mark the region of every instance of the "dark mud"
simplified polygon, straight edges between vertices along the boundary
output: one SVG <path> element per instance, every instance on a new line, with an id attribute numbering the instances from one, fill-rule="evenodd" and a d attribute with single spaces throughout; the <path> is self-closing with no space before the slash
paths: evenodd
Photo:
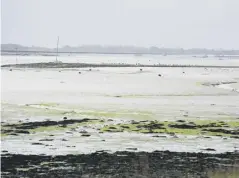
<path id="1" fill-rule="evenodd" d="M 27 134 L 31 133 L 27 130 L 35 129 L 41 127 L 48 127 L 53 126 L 66 127 L 69 125 L 75 124 L 86 123 L 93 121 L 95 121 L 98 119 L 86 119 L 88 118 L 82 119 L 70 119 L 66 120 L 65 116 L 62 121 L 50 121 L 32 122 L 28 122 L 16 124 L 8 124 L 2 125 L 1 133 L 6 134 Z"/>
<path id="2" fill-rule="evenodd" d="M 52 177 L 78 178 L 82 177 L 87 178 L 92 178 L 96 177 L 101 178 L 123 178 L 131 177 L 134 178 L 181 178 L 188 177 L 192 178 L 227 177 L 234 177 L 238 176 L 239 170 L 239 154 L 237 153 L 214 154 L 196 153 L 179 153 L 166 151 L 162 152 L 158 152 L 156 151 L 151 153 L 141 152 L 117 152 L 113 154 L 110 154 L 103 151 L 100 151 L 95 153 L 86 155 L 73 155 L 55 156 L 33 155 L 23 155 L 3 154 L 2 156 L 1 173 L 2 177 L 42 177 L 54 178 Z"/>
<path id="3" fill-rule="evenodd" d="M 9 64 L 0 66 L 3 68 L 6 67 L 29 68 L 83 68 L 106 67 L 197 67 L 206 68 L 204 67 L 211 68 L 239 68 L 239 66 L 210 66 L 192 65 L 180 65 L 172 64 L 174 65 L 162 64 L 149 65 L 135 64 L 122 64 L 124 63 L 118 64 L 98 64 L 80 63 L 61 63 L 50 62 L 46 63 L 37 63 L 19 64 Z M 10 70 L 12 70 L 11 68 Z M 160 75 L 161 77 L 161 74 Z"/>

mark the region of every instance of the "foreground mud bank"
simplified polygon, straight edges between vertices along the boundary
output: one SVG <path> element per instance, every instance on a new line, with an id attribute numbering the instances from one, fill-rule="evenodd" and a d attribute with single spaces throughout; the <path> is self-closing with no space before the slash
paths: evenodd
<path id="1" fill-rule="evenodd" d="M 193 120 L 195 121 L 183 120 L 170 121 L 144 120 L 138 121 L 132 120 L 130 121 L 114 119 L 72 119 L 64 117 L 59 120 L 51 120 L 47 119 L 42 121 L 28 122 L 20 121 L 16 123 L 8 123 L 2 122 L 1 134 L 2 148 L 2 153 L 33 155 L 39 155 L 43 154 L 47 155 L 88 154 L 101 150 L 105 150 L 109 153 L 120 151 L 130 151 L 128 150 L 151 152 L 157 150 L 163 151 L 168 150 L 172 152 L 191 152 L 216 153 L 234 152 L 238 151 L 239 145 L 238 146 L 239 132 L 238 127 L 239 123 L 236 118 L 229 121 Z"/>
<path id="2" fill-rule="evenodd" d="M 239 66 L 228 66 L 204 65 L 189 65 L 171 64 L 173 65 L 167 64 L 156 64 L 152 65 L 134 64 L 122 64 L 124 63 L 118 64 L 99 64 L 81 63 L 65 63 L 57 62 L 59 63 L 53 62 L 49 62 L 45 63 L 35 63 L 17 64 L 8 64 L 0 66 L 2 67 L 9 67 L 28 68 L 77 68 L 96 67 L 194 67 L 201 68 L 199 67 L 205 68 L 203 67 L 212 68 L 239 68 Z"/>
<path id="3" fill-rule="evenodd" d="M 166 151 L 162 152 L 156 151 L 151 153 L 141 152 L 118 152 L 111 154 L 102 151 L 90 154 L 75 155 L 53 156 L 38 155 L 4 154 L 2 156 L 1 175 L 4 177 L 143 177 L 147 178 L 152 177 L 192 177 L 218 177 L 216 178 L 225 177 L 237 177 L 239 173 L 239 153 L 210 154 L 196 153 L 179 153 Z"/>

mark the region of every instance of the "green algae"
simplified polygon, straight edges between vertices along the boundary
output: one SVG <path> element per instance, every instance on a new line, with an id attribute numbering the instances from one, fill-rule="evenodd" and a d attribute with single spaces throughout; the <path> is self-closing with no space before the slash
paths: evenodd
<path id="1" fill-rule="evenodd" d="M 6 133 L 2 133 L 0 134 L 1 138 L 7 136 L 7 134 Z"/>
<path id="2" fill-rule="evenodd" d="M 208 129 L 215 129 L 221 128 L 219 129 L 224 129 L 225 125 L 231 129 L 237 130 L 237 128 L 239 124 L 239 122 L 234 121 L 230 121 L 226 122 L 219 121 L 199 120 L 201 121 L 194 122 L 192 121 L 195 127 L 189 128 L 181 128 L 179 126 L 183 124 L 187 124 L 191 123 L 189 121 L 181 123 L 174 121 L 161 121 L 139 122 L 135 124 L 123 124 L 125 123 L 115 125 L 115 124 L 108 125 L 101 128 L 102 133 L 103 132 L 116 132 L 120 131 L 120 132 L 124 131 L 128 132 L 149 133 L 163 133 L 170 134 L 175 133 L 173 134 L 192 135 L 206 135 L 215 136 L 219 135 L 224 136 L 232 136 L 232 134 L 228 133 L 224 133 L 219 131 L 215 132 L 213 132 L 209 130 L 205 130 L 205 128 Z M 162 126 L 157 126 L 160 128 L 157 128 L 151 127 L 157 124 Z M 174 127 L 172 127 L 172 125 L 177 125 Z M 177 126 L 180 128 L 177 128 L 176 126 Z"/>
<path id="3" fill-rule="evenodd" d="M 131 110 L 97 110 L 93 109 L 89 110 L 75 106 L 68 106 L 60 105 L 56 103 L 38 103 L 40 104 L 36 104 L 16 105 L 8 105 L 9 107 L 14 108 L 14 110 L 24 117 L 31 116 L 29 117 L 44 116 L 65 116 L 78 117 L 99 118 L 111 118 L 130 119 L 137 119 L 141 120 L 152 119 L 155 117 L 153 112 L 138 110 L 139 111 Z M 11 112 L 3 112 L 3 114 L 6 119 L 8 113 L 8 117 L 11 117 Z"/>

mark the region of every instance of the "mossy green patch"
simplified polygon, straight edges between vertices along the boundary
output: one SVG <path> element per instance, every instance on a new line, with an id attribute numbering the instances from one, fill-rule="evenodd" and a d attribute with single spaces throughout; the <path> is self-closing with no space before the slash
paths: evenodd
<path id="1" fill-rule="evenodd" d="M 1 133 L 1 137 L 4 137 L 8 135 L 4 133 Z"/>
<path id="2" fill-rule="evenodd" d="M 113 131 L 125 131 L 129 132 L 148 133 L 166 133 L 170 134 L 172 133 L 176 134 L 191 135 L 209 135 L 214 136 L 218 135 L 225 136 L 229 136 L 234 135 L 237 130 L 238 122 L 234 122 L 230 121 L 229 122 L 215 121 L 214 121 L 203 120 L 195 122 L 191 121 L 191 122 L 187 121 L 183 122 L 171 121 L 154 121 L 138 122 L 129 124 L 125 124 L 125 123 L 115 125 L 115 124 L 105 126 L 100 130 L 104 132 Z M 217 130 L 212 130 L 215 129 Z M 232 130 L 234 131 L 229 131 Z"/>
<path id="3" fill-rule="evenodd" d="M 30 115 L 31 117 L 38 116 L 65 116 L 78 117 L 99 118 L 111 118 L 132 119 L 137 119 L 141 120 L 152 119 L 154 118 L 154 113 L 148 111 L 136 110 L 138 111 L 132 110 L 122 110 L 124 109 L 118 110 L 97 110 L 91 109 L 91 110 L 78 107 L 74 106 L 68 106 L 60 105 L 56 103 L 41 103 L 37 104 L 29 104 L 20 106 L 16 106 L 15 109 L 17 108 L 21 111 L 21 115 Z"/>

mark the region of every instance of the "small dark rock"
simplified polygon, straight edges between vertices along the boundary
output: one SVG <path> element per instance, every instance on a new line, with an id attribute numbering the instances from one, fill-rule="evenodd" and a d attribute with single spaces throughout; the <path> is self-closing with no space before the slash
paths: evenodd
<path id="1" fill-rule="evenodd" d="M 137 148 L 125 148 L 128 150 L 137 150 Z"/>
<path id="2" fill-rule="evenodd" d="M 112 119 L 108 119 L 108 121 L 114 121 Z"/>
<path id="3" fill-rule="evenodd" d="M 31 144 L 33 145 L 44 145 L 41 143 L 35 142 L 33 143 Z"/>
<path id="4" fill-rule="evenodd" d="M 202 149 L 200 150 L 211 151 L 217 151 L 215 149 L 209 148 L 205 148 L 207 149 Z"/>
<path id="5" fill-rule="evenodd" d="M 109 129 L 118 129 L 115 127 L 109 127 Z"/>
<path id="6" fill-rule="evenodd" d="M 155 135 L 151 137 L 160 137 L 158 138 L 162 137 L 160 138 L 166 138 L 168 136 L 163 136 Z"/>
<path id="7" fill-rule="evenodd" d="M 131 127 L 127 126 L 120 126 L 120 127 L 128 129 L 129 128 Z"/>
<path id="8" fill-rule="evenodd" d="M 61 139 L 61 141 L 69 141 L 66 139 Z"/>
<path id="9" fill-rule="evenodd" d="M 3 153 L 7 153 L 9 151 L 5 150 L 2 150 Z"/>
<path id="10" fill-rule="evenodd" d="M 163 75 L 159 74 L 157 75 L 161 77 Z"/>
<path id="11" fill-rule="evenodd" d="M 88 137 L 92 135 L 89 134 L 83 134 L 80 136 Z"/>
<path id="12" fill-rule="evenodd" d="M 66 120 L 67 118 L 68 117 L 63 117 L 63 120 Z"/>
<path id="13" fill-rule="evenodd" d="M 104 131 L 109 132 L 123 132 L 123 130 L 117 130 L 113 129 L 113 130 L 108 129 Z"/>
<path id="14" fill-rule="evenodd" d="M 65 133 L 69 134 L 73 134 L 74 133 L 68 131 Z"/>
<path id="15" fill-rule="evenodd" d="M 77 72 L 80 74 L 81 74 L 81 72 Z"/>
<path id="16" fill-rule="evenodd" d="M 187 122 L 184 120 L 178 120 L 175 122 Z"/>
<path id="17" fill-rule="evenodd" d="M 55 139 L 41 139 L 38 141 L 53 141 Z"/>
<path id="18" fill-rule="evenodd" d="M 12 69 L 9 69 L 9 71 L 12 71 Z"/>

